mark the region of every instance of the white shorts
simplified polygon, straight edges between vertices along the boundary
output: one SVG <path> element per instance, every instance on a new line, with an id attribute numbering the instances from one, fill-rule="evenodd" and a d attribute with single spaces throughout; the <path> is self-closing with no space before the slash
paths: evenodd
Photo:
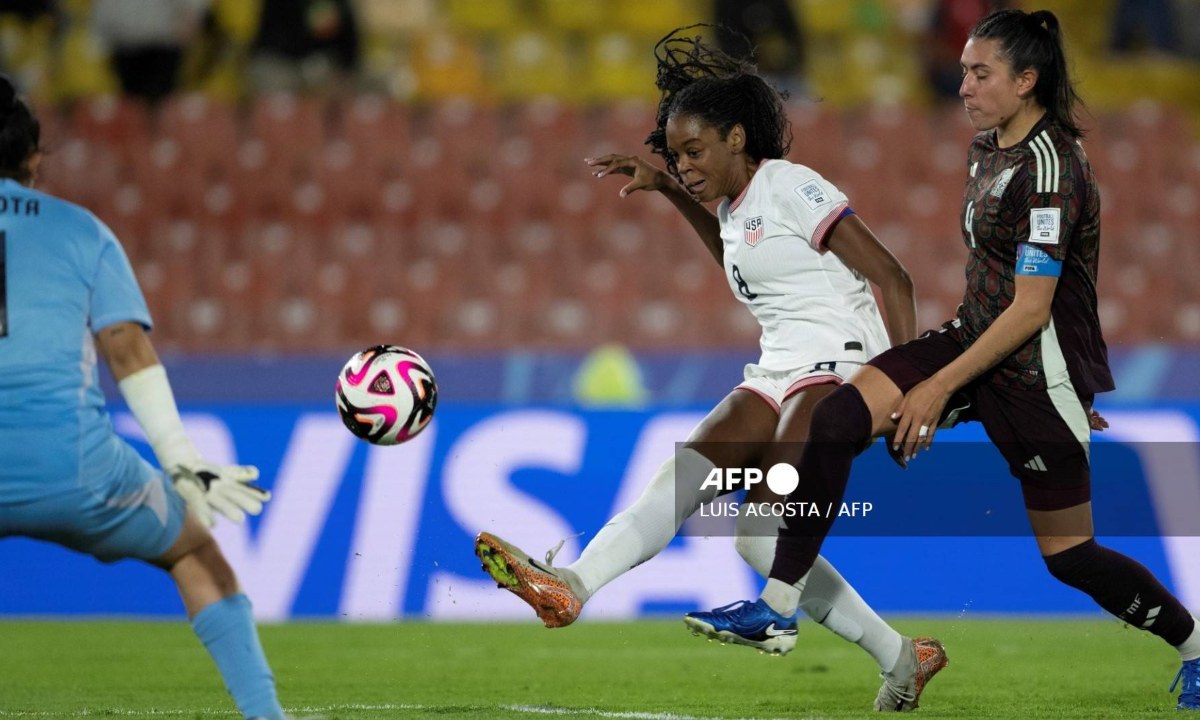
<path id="1" fill-rule="evenodd" d="M 839 360 L 807 365 L 797 369 L 779 371 L 766 369 L 756 364 L 746 364 L 744 371 L 744 381 L 735 388 L 747 390 L 758 395 L 778 412 L 787 398 L 809 387 L 824 384 L 832 384 L 839 385 L 851 378 L 865 363 Z"/>

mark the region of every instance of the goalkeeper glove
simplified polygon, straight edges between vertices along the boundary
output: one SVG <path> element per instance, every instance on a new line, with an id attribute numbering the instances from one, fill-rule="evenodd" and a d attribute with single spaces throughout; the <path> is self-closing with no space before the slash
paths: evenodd
<path id="1" fill-rule="evenodd" d="M 118 386 L 131 410 L 143 429 L 162 467 L 170 476 L 177 491 L 186 501 L 189 509 L 209 528 L 215 523 L 215 511 L 236 522 L 242 522 L 247 514 L 258 515 L 271 493 L 253 484 L 259 474 L 255 466 L 217 465 L 204 461 L 184 430 L 165 371 L 161 364 L 155 364 L 132 373 L 119 381 Z"/>
<path id="2" fill-rule="evenodd" d="M 270 492 L 252 483 L 259 477 L 258 468 L 247 465 L 214 465 L 201 460 L 197 461 L 177 463 L 166 469 L 176 489 L 185 500 L 189 508 L 206 526 L 211 527 L 215 524 L 214 510 L 236 523 L 242 523 L 247 515 L 258 515 L 271 496 Z"/>

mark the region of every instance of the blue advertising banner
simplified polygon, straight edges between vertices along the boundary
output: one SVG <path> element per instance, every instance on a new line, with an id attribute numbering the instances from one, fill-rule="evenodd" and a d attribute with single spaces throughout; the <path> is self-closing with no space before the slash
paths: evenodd
<path id="1" fill-rule="evenodd" d="M 638 497 L 649 478 L 703 416 L 703 410 L 585 411 L 566 408 L 445 405 L 425 433 L 402 447 L 373 447 L 354 438 L 328 406 L 209 406 L 185 405 L 185 424 L 203 453 L 214 461 L 256 464 L 274 495 L 263 515 L 239 526 L 221 520 L 215 532 L 263 620 L 313 617 L 365 622 L 407 618 L 476 621 L 533 618 L 527 608 L 485 576 L 471 550 L 477 531 L 490 530 L 537 556 L 565 538 L 557 563 L 570 562 L 607 519 Z M 824 553 L 881 613 L 1097 613 L 1090 599 L 1050 578 L 1024 525 L 1020 488 L 976 425 L 939 433 L 935 448 L 901 472 L 878 444 L 857 463 L 841 519 Z M 1112 427 L 1094 442 L 1096 530 L 1105 543 L 1135 556 L 1171 585 L 1191 608 L 1200 603 L 1200 535 L 1197 516 L 1200 505 L 1200 407 L 1107 410 Z M 0 541 L 0 615 L 180 615 L 181 607 L 169 577 L 131 561 L 108 566 L 50 545 L 19 539 Z M 584 617 L 623 619 L 709 607 L 756 595 L 761 583 L 736 552 L 728 525 L 690 525 L 662 554 L 602 589 L 586 607 Z M 113 418 L 118 431 L 149 455 L 133 417 L 119 411 Z"/>

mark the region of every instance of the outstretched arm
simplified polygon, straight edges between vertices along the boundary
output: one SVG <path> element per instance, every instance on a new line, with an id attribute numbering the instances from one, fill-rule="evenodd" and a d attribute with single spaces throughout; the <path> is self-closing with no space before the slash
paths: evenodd
<path id="1" fill-rule="evenodd" d="M 130 409 L 142 427 L 163 469 L 171 476 L 176 488 L 194 514 L 209 527 L 214 523 L 214 510 L 237 522 L 243 521 L 246 513 L 258 515 L 271 494 L 252 484 L 258 477 L 258 469 L 252 466 L 218 466 L 205 461 L 185 432 L 166 373 L 143 327 L 139 323 L 119 322 L 103 328 L 95 334 L 98 351 L 108 365 Z"/>
<path id="2" fill-rule="evenodd" d="M 916 337 L 915 291 L 912 279 L 902 264 L 856 215 L 848 215 L 838 222 L 829 236 L 827 247 L 850 268 L 863 276 L 879 288 L 883 302 L 886 326 L 891 344 L 895 347 Z"/>
<path id="3" fill-rule="evenodd" d="M 666 172 L 635 156 L 610 154 L 597 158 L 585 158 L 589 166 L 599 168 L 593 173 L 597 178 L 612 174 L 623 174 L 633 179 L 620 189 L 620 196 L 625 197 L 638 190 L 658 191 L 668 198 L 694 229 L 719 265 L 723 265 L 723 245 L 720 235 L 719 222 L 714 214 L 693 198 L 679 182 Z"/>

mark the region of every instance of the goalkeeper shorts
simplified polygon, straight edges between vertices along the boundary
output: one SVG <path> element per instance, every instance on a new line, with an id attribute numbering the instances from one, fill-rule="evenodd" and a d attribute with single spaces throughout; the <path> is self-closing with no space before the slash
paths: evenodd
<path id="1" fill-rule="evenodd" d="M 23 536 L 52 542 L 108 562 L 129 558 L 152 561 L 164 555 L 179 538 L 187 507 L 166 475 L 149 464 L 127 443 L 114 436 L 108 442 L 119 445 L 114 453 L 105 453 L 112 461 L 105 467 L 92 468 L 77 482 L 64 482 L 59 478 L 46 478 L 45 492 L 36 497 L 9 502 L 0 497 L 0 536 Z"/>

